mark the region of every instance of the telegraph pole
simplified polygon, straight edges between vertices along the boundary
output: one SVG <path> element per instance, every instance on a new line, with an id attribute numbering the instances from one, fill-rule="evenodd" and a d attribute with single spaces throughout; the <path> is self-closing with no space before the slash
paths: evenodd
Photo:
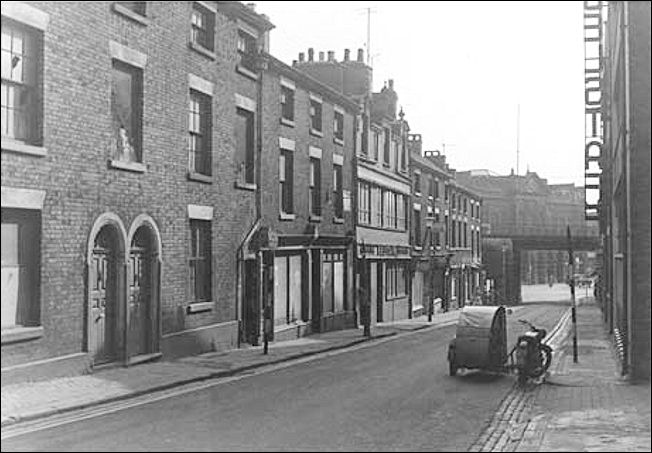
<path id="1" fill-rule="evenodd" d="M 577 328 L 576 311 L 575 286 L 573 271 L 574 267 L 573 250 L 571 237 L 570 226 L 567 224 L 568 253 L 569 257 L 568 259 L 569 269 L 568 271 L 569 275 L 569 282 L 571 293 L 571 308 L 573 332 L 573 358 L 574 364 L 578 362 Z"/>

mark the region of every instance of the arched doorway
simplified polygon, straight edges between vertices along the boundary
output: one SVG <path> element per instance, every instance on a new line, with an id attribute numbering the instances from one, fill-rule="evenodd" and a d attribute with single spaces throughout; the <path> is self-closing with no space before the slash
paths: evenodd
<path id="1" fill-rule="evenodd" d="M 158 348 L 158 317 L 160 278 L 160 255 L 158 234 L 153 223 L 135 221 L 132 227 L 136 230 L 130 235 L 131 239 L 127 269 L 127 358 L 155 352 Z"/>
<path id="2" fill-rule="evenodd" d="M 109 363 L 118 359 L 121 348 L 120 340 L 121 298 L 122 291 L 120 285 L 123 266 L 124 248 L 119 228 L 111 223 L 105 223 L 92 238 L 92 246 L 89 259 L 88 285 L 90 293 L 89 301 L 88 330 L 88 348 L 95 364 Z"/>

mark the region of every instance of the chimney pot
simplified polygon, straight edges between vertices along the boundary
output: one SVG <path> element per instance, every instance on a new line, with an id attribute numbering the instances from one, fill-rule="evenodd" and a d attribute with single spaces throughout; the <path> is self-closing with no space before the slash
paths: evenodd
<path id="1" fill-rule="evenodd" d="M 319 61 L 322 62 L 324 61 L 324 53 L 325 52 L 321 51 L 319 53 Z"/>
<path id="2" fill-rule="evenodd" d="M 359 62 L 364 62 L 364 50 L 361 48 L 358 49 L 357 60 Z"/>
<path id="3" fill-rule="evenodd" d="M 334 62 L 335 60 L 334 53 L 336 52 L 332 51 L 328 51 L 328 61 L 330 62 Z"/>
<path id="4" fill-rule="evenodd" d="M 314 50 L 313 48 L 309 48 L 308 51 L 308 60 L 309 62 L 313 62 L 314 56 Z"/>
<path id="5" fill-rule="evenodd" d="M 350 49 L 345 49 L 344 52 L 344 61 L 348 62 L 350 59 Z"/>
<path id="6" fill-rule="evenodd" d="M 300 52 L 299 55 L 299 62 L 304 62 L 305 56 L 304 52 Z"/>

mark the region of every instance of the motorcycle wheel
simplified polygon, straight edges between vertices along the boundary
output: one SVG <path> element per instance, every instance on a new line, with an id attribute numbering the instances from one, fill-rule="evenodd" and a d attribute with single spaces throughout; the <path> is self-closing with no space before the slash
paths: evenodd
<path id="1" fill-rule="evenodd" d="M 552 360 L 552 349 L 549 345 L 545 344 L 543 344 L 542 346 L 541 344 L 542 360 L 542 374 L 548 370 L 551 364 Z"/>

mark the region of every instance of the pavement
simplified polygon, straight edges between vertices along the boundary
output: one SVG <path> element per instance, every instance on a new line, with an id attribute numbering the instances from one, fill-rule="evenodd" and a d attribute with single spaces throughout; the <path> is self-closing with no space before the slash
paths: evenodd
<path id="1" fill-rule="evenodd" d="M 571 316 L 565 316 L 559 329 L 555 329 L 553 368 L 542 382 L 523 387 L 515 385 L 500 404 L 495 415 L 469 451 L 651 451 L 650 402 L 650 383 L 633 383 L 621 375 L 615 350 L 603 327 L 601 310 L 590 297 L 580 298 L 577 307 L 577 364 L 573 359 Z M 270 343 L 269 354 L 263 355 L 261 347 L 242 348 L 225 352 L 215 352 L 169 361 L 154 362 L 126 368 L 120 367 L 98 371 L 93 374 L 39 382 L 15 384 L 2 387 L 2 428 L 23 422 L 163 391 L 187 384 L 240 374 L 262 367 L 352 346 L 411 331 L 456 323 L 459 311 L 434 314 L 432 323 L 425 317 L 377 325 L 371 338 L 363 336 L 361 328 L 316 334 L 294 340 Z"/>
<path id="2" fill-rule="evenodd" d="M 592 297 L 579 298 L 576 312 L 577 338 L 577 362 L 574 356 L 571 316 L 566 316 L 553 345 L 553 364 L 548 376 L 539 383 L 531 383 L 524 387 L 515 385 L 501 403 L 495 415 L 469 451 L 532 452 L 568 452 L 579 451 L 602 452 L 651 452 L 651 417 L 650 382 L 635 383 L 622 375 L 616 351 L 602 324 L 602 312 Z"/>
<path id="3" fill-rule="evenodd" d="M 420 329 L 457 323 L 459 311 L 451 311 L 446 313 L 435 313 L 430 323 L 425 316 L 393 322 L 378 323 L 374 328 L 371 337 L 364 337 L 362 329 L 351 329 L 315 334 L 306 337 L 280 342 L 270 342 L 268 354 L 263 354 L 262 346 L 247 347 L 221 352 L 213 352 L 167 361 L 145 363 L 130 367 L 116 367 L 98 370 L 92 374 L 41 381 L 6 385 L 1 387 L 1 426 L 5 428 L 22 422 L 33 421 L 55 415 L 138 397 L 143 395 L 159 393 L 181 386 L 251 372 L 255 369 L 309 356 L 345 348 Z"/>

